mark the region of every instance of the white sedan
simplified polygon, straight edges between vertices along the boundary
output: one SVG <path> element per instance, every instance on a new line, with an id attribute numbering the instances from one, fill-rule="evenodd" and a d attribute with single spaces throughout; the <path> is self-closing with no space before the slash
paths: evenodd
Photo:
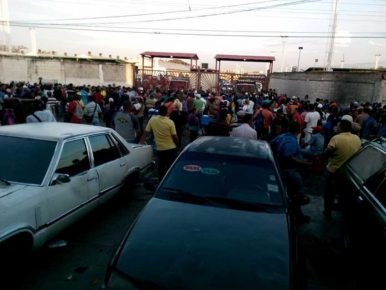
<path id="1" fill-rule="evenodd" d="M 25 250 L 37 249 L 51 239 L 59 232 L 117 193 L 130 177 L 136 177 L 152 169 L 154 164 L 151 146 L 146 145 L 130 144 L 123 140 L 113 129 L 102 127 L 64 123 L 34 123 L 4 126 L 0 128 L 0 255 L 11 254 L 10 249 L 16 249 L 19 253 Z"/>

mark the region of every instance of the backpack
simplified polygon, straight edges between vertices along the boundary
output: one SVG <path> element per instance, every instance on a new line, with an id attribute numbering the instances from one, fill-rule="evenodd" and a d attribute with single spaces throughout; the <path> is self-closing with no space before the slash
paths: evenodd
<path id="1" fill-rule="evenodd" d="M 7 108 L 3 110 L 3 114 L 1 124 L 4 125 L 9 125 L 16 124 L 16 116 L 13 109 L 11 108 Z"/>

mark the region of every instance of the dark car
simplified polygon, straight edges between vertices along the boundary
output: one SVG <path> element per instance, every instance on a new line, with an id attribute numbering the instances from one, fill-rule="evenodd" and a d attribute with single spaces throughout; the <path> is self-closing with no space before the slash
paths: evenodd
<path id="1" fill-rule="evenodd" d="M 380 138 L 380 139 L 364 143 L 360 151 L 358 152 L 343 165 L 340 172 L 342 179 L 343 221 L 346 246 L 351 252 L 355 267 L 354 268 L 360 272 L 357 275 L 361 289 L 385 289 L 384 282 L 374 288 L 369 286 L 370 281 L 374 283 L 379 277 L 383 282 L 383 267 L 379 267 L 386 260 L 386 138 Z"/>
<path id="2" fill-rule="evenodd" d="M 229 137 L 201 137 L 184 149 L 158 187 L 154 196 L 145 207 L 134 224 L 128 232 L 110 265 L 105 280 L 108 289 L 282 289 L 301 289 L 294 285 L 297 265 L 299 261 L 294 225 L 288 210 L 287 195 L 270 148 L 267 142 Z"/>

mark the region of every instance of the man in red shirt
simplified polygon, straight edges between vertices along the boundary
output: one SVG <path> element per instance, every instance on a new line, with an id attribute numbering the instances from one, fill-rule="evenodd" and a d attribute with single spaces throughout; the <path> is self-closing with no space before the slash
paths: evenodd
<path id="1" fill-rule="evenodd" d="M 271 126 L 274 118 L 273 114 L 269 108 L 269 103 L 263 103 L 262 108 L 263 106 L 263 108 L 260 113 L 261 114 L 263 118 L 262 131 L 262 139 L 267 139 L 271 132 Z"/>
<path id="2" fill-rule="evenodd" d="M 80 102 L 80 95 L 76 94 L 73 99 L 69 104 L 68 109 L 69 119 L 71 123 L 82 123 L 83 121 L 83 107 L 81 103 Z"/>

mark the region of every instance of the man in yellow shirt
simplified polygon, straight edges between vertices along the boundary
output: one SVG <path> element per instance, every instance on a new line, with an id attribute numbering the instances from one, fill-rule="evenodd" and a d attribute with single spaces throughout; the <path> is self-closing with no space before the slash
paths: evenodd
<path id="1" fill-rule="evenodd" d="M 324 198 L 324 214 L 327 218 L 331 218 L 332 209 L 334 202 L 335 194 L 338 184 L 337 176 L 336 172 L 344 163 L 360 149 L 361 145 L 361 141 L 359 137 L 351 133 L 352 127 L 352 123 L 348 120 L 341 120 L 339 124 L 340 133 L 332 137 L 324 153 L 327 156 L 329 156 L 329 160 L 326 169 L 326 186 Z"/>
<path id="2" fill-rule="evenodd" d="M 158 160 L 158 174 L 159 180 L 161 180 L 173 162 L 177 155 L 177 149 L 178 139 L 174 122 L 167 117 L 167 109 L 165 106 L 161 106 L 159 110 L 159 116 L 154 116 L 149 120 L 145 129 L 145 133 L 142 138 L 141 143 L 144 143 L 144 139 L 148 137 L 153 132 L 157 152 Z"/>

